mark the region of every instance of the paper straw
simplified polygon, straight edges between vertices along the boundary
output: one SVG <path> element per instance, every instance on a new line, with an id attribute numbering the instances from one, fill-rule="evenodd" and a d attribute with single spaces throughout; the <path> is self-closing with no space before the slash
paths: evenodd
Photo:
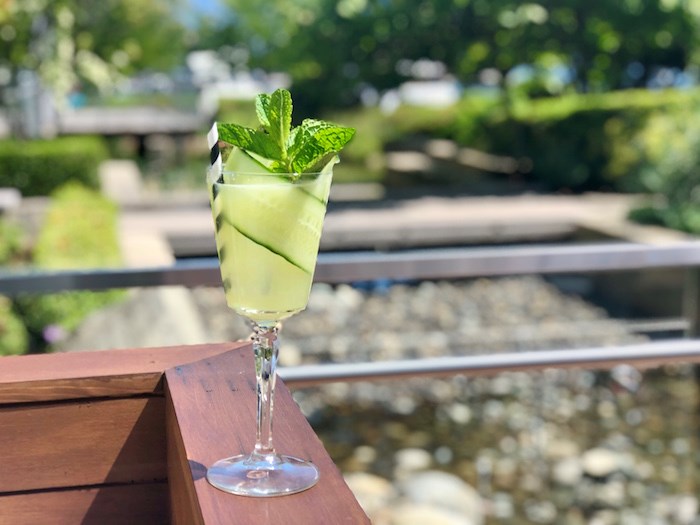
<path id="1" fill-rule="evenodd" d="M 216 179 L 221 175 L 222 162 L 222 158 L 219 146 L 219 139 L 217 127 L 217 123 L 215 121 L 207 135 L 208 146 L 210 149 L 210 166 L 209 173 L 212 178 Z"/>

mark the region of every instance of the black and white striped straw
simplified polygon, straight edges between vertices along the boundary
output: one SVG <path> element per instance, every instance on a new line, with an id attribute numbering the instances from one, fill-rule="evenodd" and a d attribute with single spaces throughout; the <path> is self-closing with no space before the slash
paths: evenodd
<path id="1" fill-rule="evenodd" d="M 208 147 L 210 148 L 210 161 L 209 176 L 214 179 L 216 179 L 220 176 L 222 167 L 222 157 L 219 145 L 219 139 L 217 127 L 217 123 L 215 121 L 207 134 Z"/>

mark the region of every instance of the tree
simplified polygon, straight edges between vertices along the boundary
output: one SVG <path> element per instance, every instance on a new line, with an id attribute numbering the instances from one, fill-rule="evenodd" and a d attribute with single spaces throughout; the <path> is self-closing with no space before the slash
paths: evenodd
<path id="1" fill-rule="evenodd" d="M 531 64 L 540 68 L 551 68 L 557 65 L 567 69 L 570 77 L 578 91 L 600 91 L 646 85 L 656 67 L 685 69 L 698 49 L 697 19 L 687 2 L 646 1 L 634 0 L 615 2 L 600 0 L 564 0 L 554 3 L 534 3 L 512 4 L 502 1 L 493 3 L 486 32 L 468 47 L 460 65 L 460 74 L 467 79 L 484 67 L 494 67 L 504 74 L 519 64 Z"/>
<path id="2" fill-rule="evenodd" d="M 251 65 L 286 71 L 293 76 L 296 98 L 314 106 L 353 104 L 364 85 L 370 85 L 380 90 L 394 87 L 404 79 L 400 65 L 406 61 L 427 58 L 445 63 L 448 70 L 466 84 L 478 81 L 482 72 L 487 68 L 502 78 L 519 65 L 526 64 L 538 72 L 559 71 L 559 78 L 580 91 L 598 91 L 645 85 L 658 67 L 684 69 L 695 61 L 698 50 L 698 18 L 691 2 L 664 0 L 559 0 L 555 2 L 515 2 L 511 0 L 387 0 L 372 2 L 365 0 L 274 0 L 259 9 L 259 2 L 251 0 L 227 0 L 232 12 L 231 22 L 240 43 L 250 49 Z"/>
<path id="3" fill-rule="evenodd" d="M 19 83 L 38 84 L 50 90 L 59 104 L 77 83 L 85 82 L 99 90 L 110 89 L 122 75 L 144 68 L 164 69 L 181 62 L 186 44 L 186 28 L 177 20 L 175 8 L 179 1 L 172 4 L 165 0 L 152 0 L 146 3 L 139 0 L 5 0 L 0 3 L 0 87 L 5 105 L 12 106 L 23 93 L 17 89 Z"/>

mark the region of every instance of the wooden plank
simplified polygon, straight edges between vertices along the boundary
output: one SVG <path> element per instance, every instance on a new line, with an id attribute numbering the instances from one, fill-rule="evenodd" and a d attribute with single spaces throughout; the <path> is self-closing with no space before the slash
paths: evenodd
<path id="1" fill-rule="evenodd" d="M 183 452 L 177 455 L 181 471 L 187 475 L 185 481 L 194 491 L 203 522 L 209 525 L 218 525 L 283 523 L 287 525 L 342 524 L 370 524 L 369 520 L 357 502 L 319 440 L 299 410 L 285 386 L 279 381 L 275 403 L 275 440 L 279 451 L 312 460 L 319 468 L 321 475 L 318 485 L 302 493 L 274 498 L 251 498 L 229 495 L 209 485 L 204 475 L 205 468 L 220 458 L 251 451 L 254 443 L 255 425 L 255 386 L 253 360 L 249 347 L 236 350 L 166 371 L 166 389 L 172 401 L 172 419 L 168 424 L 168 442 L 181 435 Z"/>
<path id="2" fill-rule="evenodd" d="M 103 487 L 7 495 L 0 495 L 0 525 L 169 525 L 167 484 L 163 482 L 154 483 Z"/>
<path id="3" fill-rule="evenodd" d="M 94 352 L 82 352 L 0 357 L 0 404 L 102 397 L 121 397 L 162 392 L 160 384 L 164 370 L 171 367 L 221 353 L 246 343 L 221 343 L 215 344 L 142 349 L 111 350 Z"/>
<path id="4" fill-rule="evenodd" d="M 167 463 L 170 504 L 170 511 L 171 525 L 204 525 L 202 516 L 192 480 L 205 475 L 205 467 L 191 463 L 188 459 L 181 433 L 178 424 L 172 399 L 166 388 L 166 425 L 167 447 Z"/>
<path id="5" fill-rule="evenodd" d="M 164 397 L 154 397 L 93 401 L 82 401 L 28 405 L 17 405 L 0 408 L 0 448 L 2 455 L 0 482 L 0 493 L 52 488 L 142 481 L 165 480 L 167 475 L 165 450 L 164 413 Z"/>

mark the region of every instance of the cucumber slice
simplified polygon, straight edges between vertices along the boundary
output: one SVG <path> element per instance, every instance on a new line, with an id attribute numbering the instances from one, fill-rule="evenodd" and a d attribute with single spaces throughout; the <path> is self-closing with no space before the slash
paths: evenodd
<path id="1" fill-rule="evenodd" d="M 247 238 L 230 225 L 225 223 L 220 234 L 231 250 L 226 256 L 221 258 L 221 272 L 228 305 L 244 316 L 257 320 L 279 320 L 303 309 L 307 302 L 312 280 L 312 276 L 282 258 L 276 256 L 264 247 Z"/>
<path id="2" fill-rule="evenodd" d="M 312 275 L 315 266 L 325 211 L 325 201 L 320 201 L 317 195 L 327 198 L 327 191 L 323 194 L 325 188 L 330 186 L 330 177 L 322 176 L 311 184 L 302 184 L 287 182 L 270 182 L 270 175 L 264 175 L 268 183 L 262 184 L 253 181 L 249 184 L 220 185 L 217 197 L 219 211 L 217 217 L 234 227 L 241 234 L 307 273 Z"/>
<path id="3" fill-rule="evenodd" d="M 332 178 L 333 166 L 340 161 L 336 156 L 327 163 L 321 171 L 319 176 L 303 173 L 293 177 L 289 174 L 270 172 L 260 172 L 259 169 L 248 172 L 246 171 L 224 171 L 222 174 L 222 181 L 227 184 L 235 183 L 238 184 L 293 184 L 300 191 L 305 192 L 319 200 L 323 205 L 327 205 Z M 218 193 L 218 187 L 213 193 Z M 239 151 L 239 155 L 245 155 Z"/>
<path id="4" fill-rule="evenodd" d="M 234 146 L 228 155 L 223 170 L 225 172 L 259 172 L 264 170 L 263 165 L 257 162 L 249 155 L 242 150 Z"/>

